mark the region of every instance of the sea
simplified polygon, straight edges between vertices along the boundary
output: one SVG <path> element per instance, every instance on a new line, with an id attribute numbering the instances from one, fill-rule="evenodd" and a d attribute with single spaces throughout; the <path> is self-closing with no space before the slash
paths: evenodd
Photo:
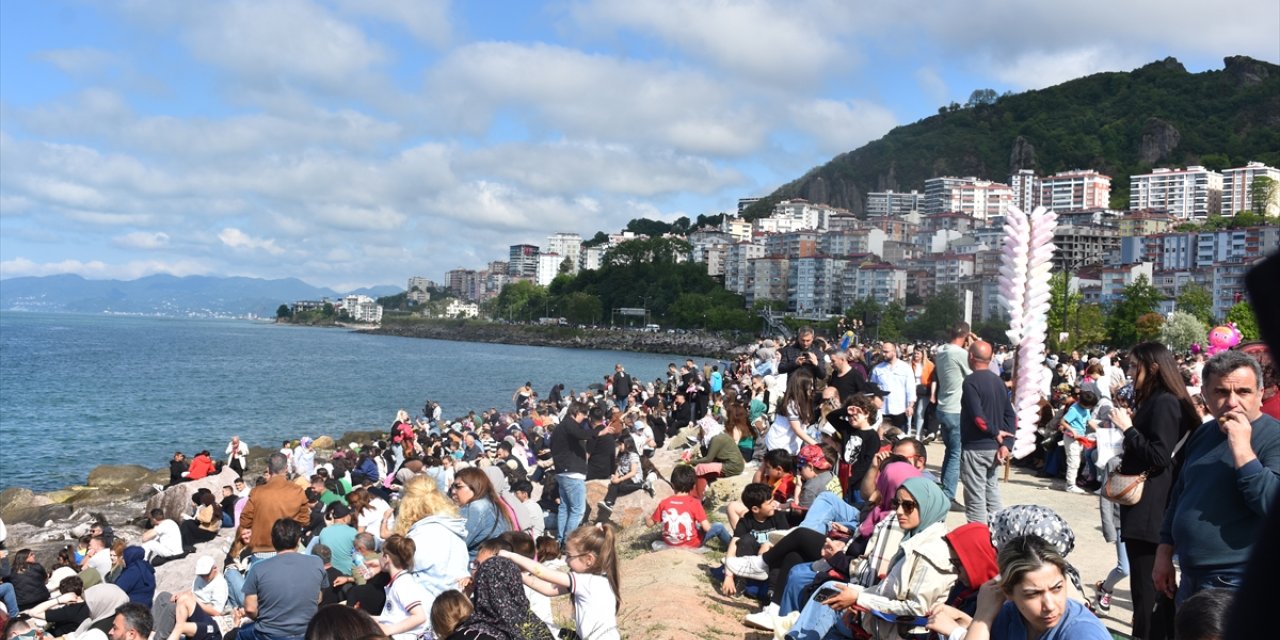
<path id="1" fill-rule="evenodd" d="M 557 382 L 580 392 L 613 372 L 614 365 L 621 362 L 632 375 L 647 382 L 665 376 L 666 365 L 684 356 L 642 353 L 446 341 L 362 334 L 339 328 L 302 327 L 258 321 L 4 312 L 0 312 L 0 489 L 19 486 L 42 492 L 85 482 L 89 471 L 100 464 L 137 464 L 152 468 L 164 467 L 177 449 L 190 454 L 208 448 L 219 460 L 233 434 L 254 446 L 277 447 L 286 439 L 389 428 L 399 408 L 419 416 L 427 399 L 439 402 L 446 418 L 494 407 L 511 411 L 513 391 L 528 380 L 543 398 Z"/>

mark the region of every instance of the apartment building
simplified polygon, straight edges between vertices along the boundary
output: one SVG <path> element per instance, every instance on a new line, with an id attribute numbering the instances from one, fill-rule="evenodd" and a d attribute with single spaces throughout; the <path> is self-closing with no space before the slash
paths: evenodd
<path id="1" fill-rule="evenodd" d="M 732 237 L 734 242 L 750 241 L 752 237 L 752 223 L 739 216 L 732 216 L 726 215 L 722 220 L 720 230 Z"/>
<path id="2" fill-rule="evenodd" d="M 750 261 L 750 273 L 749 277 L 750 285 L 745 294 L 747 305 L 752 306 L 756 301 L 769 300 L 787 302 L 788 296 L 788 285 L 790 261 L 786 257 L 776 256 L 767 256 Z"/>
<path id="3" fill-rule="evenodd" d="M 1232 216 L 1241 211 L 1250 211 L 1257 214 L 1271 216 L 1280 215 L 1280 170 L 1258 162 L 1250 162 L 1244 167 L 1227 169 L 1222 172 L 1222 192 L 1221 215 Z M 1275 187 L 1270 189 L 1269 197 L 1262 201 L 1254 203 L 1254 182 L 1259 178 L 1268 178 Z M 1259 207 L 1262 211 L 1254 211 Z"/>
<path id="4" fill-rule="evenodd" d="M 562 232 L 549 235 L 546 240 L 545 253 L 554 253 L 570 260 L 571 268 L 570 273 L 576 274 L 579 269 L 581 255 L 582 239 L 578 233 L 566 233 Z"/>
<path id="5" fill-rule="evenodd" d="M 1024 169 L 1016 172 L 1010 176 L 1010 186 L 1012 193 L 1012 204 L 1025 212 L 1029 212 L 1040 205 L 1041 185 L 1041 180 L 1032 170 Z"/>
<path id="6" fill-rule="evenodd" d="M 856 265 L 852 263 L 846 268 L 845 279 L 846 303 L 850 304 L 854 301 L 870 298 L 884 304 L 895 300 L 900 301 L 904 299 L 907 293 L 908 273 L 906 269 L 885 262 Z"/>
<path id="7" fill-rule="evenodd" d="M 1057 248 L 1054 257 L 1055 268 L 1064 269 L 1069 266 L 1073 269 L 1085 264 L 1102 264 L 1111 262 L 1119 255 L 1120 239 L 1118 231 L 1110 227 L 1087 225 L 1059 225 L 1055 232 L 1053 241 Z"/>
<path id="8" fill-rule="evenodd" d="M 941 177 L 925 180 L 925 200 L 923 214 L 928 215 L 950 212 L 966 214 L 984 221 L 1004 215 L 1013 200 L 1013 190 L 1007 185 L 970 177 L 964 178 Z"/>
<path id="9" fill-rule="evenodd" d="M 1158 168 L 1147 174 L 1130 176 L 1130 211 L 1156 210 L 1165 212 L 1181 220 L 1204 217 L 1221 211 L 1223 186 L 1223 175 L 1201 166 L 1190 166 L 1183 169 Z"/>
<path id="10" fill-rule="evenodd" d="M 538 256 L 541 250 L 536 245 L 522 244 L 509 246 L 508 275 L 513 277 L 536 278 L 538 266 Z"/>
<path id="11" fill-rule="evenodd" d="M 341 307 L 353 321 L 363 323 L 380 323 L 383 313 L 383 307 L 374 299 L 365 295 L 350 295 L 343 298 L 341 302 Z"/>
<path id="12" fill-rule="evenodd" d="M 882 217 L 887 216 L 900 217 L 920 210 L 923 205 L 924 195 L 915 190 L 908 193 L 902 193 L 890 190 L 879 192 L 869 192 L 866 198 L 866 217 Z"/>
<path id="13" fill-rule="evenodd" d="M 1171 231 L 1178 222 L 1174 217 L 1165 213 L 1144 210 L 1130 213 L 1119 217 L 1116 221 L 1116 226 L 1122 237 L 1160 234 Z"/>
<path id="14" fill-rule="evenodd" d="M 425 304 L 430 298 L 428 290 L 435 287 L 435 283 L 425 277 L 419 276 L 413 276 L 408 279 L 406 290 L 406 299 L 415 304 Z"/>
<path id="15" fill-rule="evenodd" d="M 1139 276 L 1145 276 L 1148 283 L 1152 282 L 1154 273 L 1153 264 L 1148 261 L 1131 265 L 1103 267 L 1100 271 L 1101 277 L 1101 290 L 1100 301 L 1104 304 L 1110 303 L 1120 299 L 1124 289 L 1137 280 Z"/>
<path id="16" fill-rule="evenodd" d="M 602 266 L 604 257 L 607 247 L 601 245 L 589 246 L 585 246 L 581 248 L 580 270 L 594 270 L 598 269 Z"/>
<path id="17" fill-rule="evenodd" d="M 883 251 L 883 246 L 887 236 L 883 230 L 874 228 L 862 228 L 862 229 L 839 231 L 831 231 L 820 236 L 818 240 L 818 249 L 821 253 L 835 257 L 844 257 L 859 254 L 873 254 L 880 255 Z"/>
<path id="18" fill-rule="evenodd" d="M 1111 178 L 1094 170 L 1084 170 L 1078 169 L 1058 173 L 1041 179 L 1040 196 L 1040 205 L 1057 212 L 1082 211 L 1109 208 L 1111 185 Z"/>
<path id="19" fill-rule="evenodd" d="M 788 308 L 802 314 L 814 313 L 823 314 L 838 310 L 843 286 L 843 275 L 849 260 L 822 255 L 816 255 L 794 259 L 790 261 L 788 273 Z"/>
<path id="20" fill-rule="evenodd" d="M 763 245 L 750 242 L 738 242 L 727 246 L 724 262 L 725 280 L 725 289 L 745 296 L 751 284 L 752 268 L 752 261 L 765 256 L 765 249 Z"/>
<path id="21" fill-rule="evenodd" d="M 560 268 L 567 257 L 557 253 L 540 253 L 537 258 L 537 267 L 535 281 L 539 286 L 549 286 L 554 279 L 559 273 Z"/>

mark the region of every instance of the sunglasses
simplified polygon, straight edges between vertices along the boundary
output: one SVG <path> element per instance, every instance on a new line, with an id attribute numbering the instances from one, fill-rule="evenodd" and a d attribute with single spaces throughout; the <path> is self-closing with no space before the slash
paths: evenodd
<path id="1" fill-rule="evenodd" d="M 901 508 L 904 514 L 909 515 L 917 509 L 919 503 L 915 501 L 897 499 L 899 498 L 894 498 L 890 503 L 893 509 L 897 510 L 897 509 Z"/>

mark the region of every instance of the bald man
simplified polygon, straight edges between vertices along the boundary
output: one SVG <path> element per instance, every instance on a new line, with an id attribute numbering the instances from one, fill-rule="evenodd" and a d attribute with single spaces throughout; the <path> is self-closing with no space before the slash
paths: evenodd
<path id="1" fill-rule="evenodd" d="M 1008 459 L 1016 427 L 1016 417 L 1007 389 L 999 376 L 990 370 L 992 346 L 984 341 L 976 341 L 969 347 L 969 365 L 972 370 L 962 385 L 961 411 L 961 458 L 960 477 L 964 490 L 964 503 L 967 522 L 987 523 L 989 515 L 1001 510 L 997 470 Z"/>

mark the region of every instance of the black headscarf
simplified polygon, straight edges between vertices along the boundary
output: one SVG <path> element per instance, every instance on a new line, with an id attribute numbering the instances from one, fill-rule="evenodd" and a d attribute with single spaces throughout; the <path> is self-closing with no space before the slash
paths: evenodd
<path id="1" fill-rule="evenodd" d="M 500 557 L 493 557 L 481 564 L 476 571 L 473 599 L 474 611 L 471 617 L 458 626 L 455 632 L 477 631 L 504 640 L 553 640 L 550 630 L 532 611 L 524 589 L 520 571 L 513 561 Z"/>

